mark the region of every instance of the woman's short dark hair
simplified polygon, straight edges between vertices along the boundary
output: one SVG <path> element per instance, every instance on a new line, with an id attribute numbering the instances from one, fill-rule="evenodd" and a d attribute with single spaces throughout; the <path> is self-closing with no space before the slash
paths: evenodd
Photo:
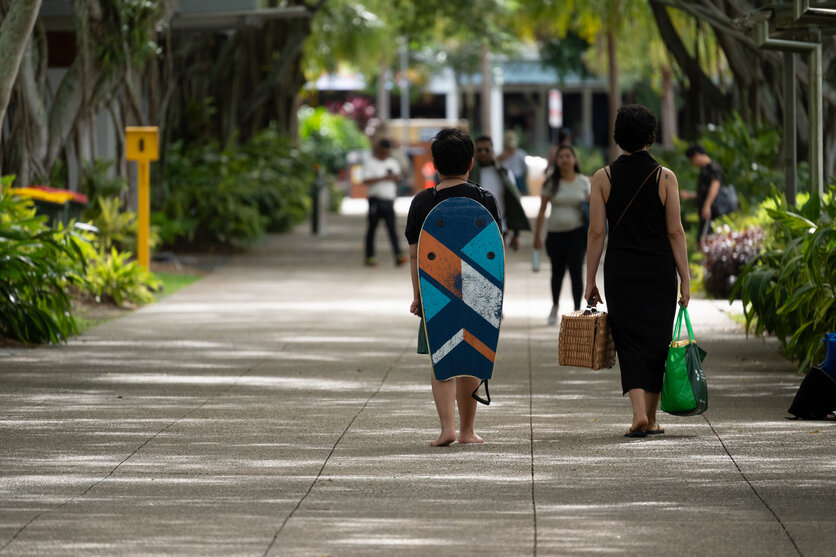
<path id="1" fill-rule="evenodd" d="M 458 129 L 452 128 L 447 128 L 438 132 L 431 142 L 431 151 L 434 165 L 439 174 L 447 176 L 461 175 L 467 173 L 472 163 L 475 149 L 474 144 L 469 135 Z"/>
<path id="2" fill-rule="evenodd" d="M 618 110 L 613 133 L 614 141 L 625 151 L 631 153 L 642 149 L 655 141 L 657 122 L 656 118 L 652 112 L 644 106 L 634 104 L 623 106 Z"/>

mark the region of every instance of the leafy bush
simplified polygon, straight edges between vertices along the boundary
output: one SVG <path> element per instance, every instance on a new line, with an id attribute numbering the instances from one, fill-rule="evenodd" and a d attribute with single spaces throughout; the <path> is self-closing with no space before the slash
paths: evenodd
<path id="1" fill-rule="evenodd" d="M 368 149 L 370 146 L 368 138 L 364 135 L 353 120 L 344 116 L 330 113 L 323 107 L 314 108 L 307 106 L 302 106 L 298 112 L 299 128 L 299 135 L 304 147 L 312 153 L 316 161 L 323 165 L 330 174 L 335 174 L 346 166 L 346 154 L 352 150 Z"/>
<path id="2" fill-rule="evenodd" d="M 97 159 L 94 161 L 86 163 L 80 177 L 80 185 L 82 190 L 88 198 L 88 207 L 84 214 L 85 219 L 93 219 L 98 213 L 97 202 L 99 198 L 119 198 L 124 196 L 128 189 L 128 181 L 121 177 L 108 175 L 116 161 L 110 160 Z"/>
<path id="3" fill-rule="evenodd" d="M 777 167 L 777 155 L 781 139 L 780 133 L 773 128 L 761 126 L 750 129 L 735 111 L 729 119 L 720 125 L 710 124 L 702 129 L 698 142 L 704 147 L 710 157 L 721 165 L 726 183 L 734 185 L 740 199 L 741 213 L 747 213 L 749 206 L 755 207 L 769 196 L 774 186 L 782 187 L 784 180 L 783 171 Z M 654 157 L 675 172 L 681 189 L 695 190 L 698 171 L 685 156 L 685 152 L 691 141 L 674 139 L 675 149 L 671 150 L 654 149 Z M 697 210 L 694 202 L 683 202 L 683 210 L 688 215 Z"/>
<path id="4" fill-rule="evenodd" d="M 242 248 L 254 243 L 267 231 L 284 231 L 304 219 L 310 208 L 310 188 L 313 181 L 313 159 L 305 152 L 293 148 L 289 139 L 280 136 L 275 129 L 266 129 L 242 146 L 231 144 L 222 149 L 212 144 L 187 149 L 181 142 L 172 146 L 167 153 L 159 195 L 155 200 L 155 206 L 161 214 L 155 215 L 153 221 L 159 226 L 161 241 L 170 246 L 183 249 L 209 249 L 213 247 Z"/>
<path id="5" fill-rule="evenodd" d="M 136 261 L 129 261 L 131 254 L 127 252 L 118 252 L 114 247 L 108 252 L 98 253 L 89 264 L 85 278 L 85 290 L 94 296 L 97 302 L 109 302 L 121 307 L 145 304 L 154 301 L 153 291 L 161 287 L 161 282 Z"/>
<path id="6" fill-rule="evenodd" d="M 722 166 L 726 183 L 734 185 L 740 197 L 749 202 L 756 204 L 768 197 L 773 185 L 783 185 L 783 172 L 777 168 L 777 156 L 781 141 L 780 132 L 773 127 L 761 126 L 750 129 L 736 111 L 726 122 L 719 126 L 710 125 L 703 130 L 701 142 L 710 157 Z"/>
<path id="7" fill-rule="evenodd" d="M 763 228 L 757 227 L 750 227 L 740 231 L 734 231 L 727 225 L 721 227 L 702 241 L 700 249 L 705 256 L 704 262 L 705 270 L 703 281 L 703 287 L 708 295 L 715 298 L 728 298 L 731 294 L 734 285 L 744 266 L 758 256 L 762 249 L 765 236 Z"/>
<path id="8" fill-rule="evenodd" d="M 32 201 L 25 197 L 14 196 L 7 192 L 14 177 L 4 177 L 0 183 L 0 334 L 26 342 L 38 343 L 47 342 L 56 343 L 64 340 L 77 329 L 71 313 L 71 301 L 65 290 L 69 284 L 80 282 L 78 270 L 83 269 L 84 259 L 81 249 L 84 241 L 71 229 L 53 229 L 46 224 L 46 217 L 36 216 Z"/>
<path id="9" fill-rule="evenodd" d="M 836 275 L 836 186 L 831 186 L 821 203 L 814 197 L 799 206 L 797 210 L 789 207 L 781 195 L 774 195 L 771 203 L 775 206 L 765 210 L 773 222 L 767 230 L 766 251 L 744 268 L 731 295 L 742 298 L 747 329 L 753 328 L 755 334 L 774 333 L 788 356 L 795 361 L 802 370 L 819 361 L 824 356 L 824 345 L 821 341 L 825 332 L 832 332 L 836 323 L 836 287 L 833 280 Z"/>

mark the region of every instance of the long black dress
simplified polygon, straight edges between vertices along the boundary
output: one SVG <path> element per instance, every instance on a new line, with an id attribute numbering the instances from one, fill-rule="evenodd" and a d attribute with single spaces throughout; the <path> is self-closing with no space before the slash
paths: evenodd
<path id="1" fill-rule="evenodd" d="M 666 229 L 665 209 L 658 195 L 661 171 L 649 179 L 626 211 L 625 209 L 642 183 L 659 165 L 646 150 L 623 156 L 610 165 L 611 192 L 606 203 L 606 211 L 610 232 L 604 264 L 604 288 L 613 336 L 621 370 L 623 393 L 636 387 L 651 392 L 661 392 L 667 351 L 670 341 L 676 308 L 677 286 L 676 266 Z M 615 226 L 622 214 L 621 222 Z"/>

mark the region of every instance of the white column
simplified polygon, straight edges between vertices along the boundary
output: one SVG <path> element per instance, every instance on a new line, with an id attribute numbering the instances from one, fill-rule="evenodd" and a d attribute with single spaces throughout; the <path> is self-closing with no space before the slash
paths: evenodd
<path id="1" fill-rule="evenodd" d="M 499 67 L 494 67 L 492 73 L 493 77 L 493 81 L 491 85 L 491 127 L 490 132 L 493 142 L 495 153 L 500 153 L 503 149 L 503 136 L 504 114 L 503 91 L 503 85 L 504 81 L 501 68 Z"/>
<path id="2" fill-rule="evenodd" d="M 454 71 L 450 68 L 445 68 L 443 73 L 447 87 L 445 95 L 445 114 L 447 121 L 451 124 L 458 122 L 460 110 L 459 107 L 459 93 Z"/>

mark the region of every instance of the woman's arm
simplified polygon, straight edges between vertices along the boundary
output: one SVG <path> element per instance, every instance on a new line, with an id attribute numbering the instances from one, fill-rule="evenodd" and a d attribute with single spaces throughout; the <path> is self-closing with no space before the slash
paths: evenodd
<path id="1" fill-rule="evenodd" d="M 533 248 L 536 249 L 541 249 L 542 245 L 541 232 L 547 206 L 549 202 L 549 197 L 544 195 L 541 198 L 541 204 L 535 226 Z"/>
<path id="2" fill-rule="evenodd" d="M 664 190 L 665 196 L 664 201 L 667 233 L 680 279 L 680 304 L 687 308 L 690 298 L 690 276 L 685 235 L 681 220 L 680 203 L 680 197 L 678 189 L 678 182 L 676 176 L 669 169 L 663 169 L 661 180 L 661 185 Z"/>
<path id="3" fill-rule="evenodd" d="M 589 200 L 590 208 L 590 220 L 587 241 L 587 269 L 586 286 L 584 298 L 593 305 L 603 301 L 596 284 L 596 277 L 603 250 L 604 239 L 606 234 L 606 212 L 605 189 L 608 182 L 604 169 L 600 169 L 592 176 Z"/>

